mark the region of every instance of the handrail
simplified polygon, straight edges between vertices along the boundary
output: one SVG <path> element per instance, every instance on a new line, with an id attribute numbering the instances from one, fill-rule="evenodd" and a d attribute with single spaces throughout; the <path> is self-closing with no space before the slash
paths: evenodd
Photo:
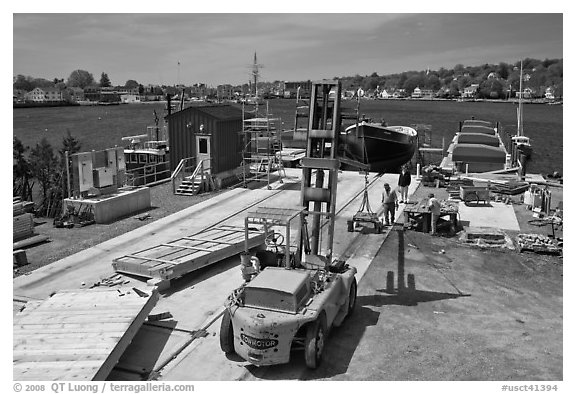
<path id="1" fill-rule="evenodd" d="M 178 165 L 175 169 L 171 176 L 171 180 L 172 180 L 177 177 L 184 166 L 184 164 L 187 159 L 188 158 L 185 158 L 181 159 Z"/>
<path id="2" fill-rule="evenodd" d="M 176 179 L 180 178 L 179 177 L 181 172 L 187 168 L 186 163 L 190 160 L 192 160 L 196 158 L 194 157 L 187 157 L 189 158 L 185 158 L 181 159 L 178 165 L 172 174 L 170 178 L 172 185 L 173 193 L 177 192 L 176 191 L 176 183 L 175 185 Z"/>

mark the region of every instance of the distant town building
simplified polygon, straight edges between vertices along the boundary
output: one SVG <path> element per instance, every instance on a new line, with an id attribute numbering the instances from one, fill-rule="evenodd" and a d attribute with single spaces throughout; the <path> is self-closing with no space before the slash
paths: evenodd
<path id="1" fill-rule="evenodd" d="M 67 96 L 68 96 L 70 101 L 76 102 L 83 101 L 85 98 L 83 89 L 79 87 L 70 87 L 66 89 Z"/>
<path id="2" fill-rule="evenodd" d="M 220 99 L 225 99 L 229 100 L 233 98 L 234 96 L 234 89 L 232 85 L 228 84 L 223 84 L 225 85 L 218 85 L 217 88 L 217 97 Z"/>
<path id="3" fill-rule="evenodd" d="M 296 98 L 296 95 L 299 94 L 300 98 L 309 98 L 311 93 L 312 83 L 309 79 L 308 81 L 293 82 L 285 81 L 284 84 L 284 98 Z M 299 93 L 297 92 L 300 88 Z"/>

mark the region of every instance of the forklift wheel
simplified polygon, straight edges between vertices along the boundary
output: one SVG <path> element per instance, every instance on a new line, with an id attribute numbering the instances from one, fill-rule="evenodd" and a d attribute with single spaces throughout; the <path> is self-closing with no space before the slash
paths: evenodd
<path id="1" fill-rule="evenodd" d="M 227 354 L 233 353 L 235 352 L 234 345 L 233 327 L 231 319 L 230 312 L 226 309 L 223 315 L 220 330 L 220 345 L 223 352 Z"/>
<path id="2" fill-rule="evenodd" d="M 315 322 L 308 325 L 307 330 L 305 344 L 305 358 L 306 366 L 311 369 L 316 369 L 320 364 L 323 351 L 326 339 L 326 324 L 323 316 L 320 316 Z"/>
<path id="3" fill-rule="evenodd" d="M 346 317 L 349 317 L 353 311 L 355 307 L 357 295 L 357 283 L 355 278 L 354 278 L 351 284 L 350 288 L 348 304 L 348 309 Z"/>

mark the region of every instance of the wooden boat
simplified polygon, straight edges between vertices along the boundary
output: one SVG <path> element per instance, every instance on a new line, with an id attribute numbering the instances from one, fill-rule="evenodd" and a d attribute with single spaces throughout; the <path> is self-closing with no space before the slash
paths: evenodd
<path id="1" fill-rule="evenodd" d="M 383 123 L 377 123 L 367 120 L 363 120 L 355 124 L 347 127 L 340 137 L 343 148 L 343 155 L 353 160 L 358 161 L 369 166 L 369 171 L 380 172 L 385 172 L 396 171 L 404 164 L 411 160 L 417 146 L 417 132 L 413 128 L 404 126 L 388 126 Z"/>

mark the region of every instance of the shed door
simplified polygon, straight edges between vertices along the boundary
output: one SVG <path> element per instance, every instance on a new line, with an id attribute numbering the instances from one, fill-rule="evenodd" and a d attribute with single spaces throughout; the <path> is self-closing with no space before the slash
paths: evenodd
<path id="1" fill-rule="evenodd" d="M 196 156 L 199 162 L 204 159 L 204 169 L 211 173 L 211 140 L 210 136 L 201 136 L 197 135 L 196 138 Z"/>

